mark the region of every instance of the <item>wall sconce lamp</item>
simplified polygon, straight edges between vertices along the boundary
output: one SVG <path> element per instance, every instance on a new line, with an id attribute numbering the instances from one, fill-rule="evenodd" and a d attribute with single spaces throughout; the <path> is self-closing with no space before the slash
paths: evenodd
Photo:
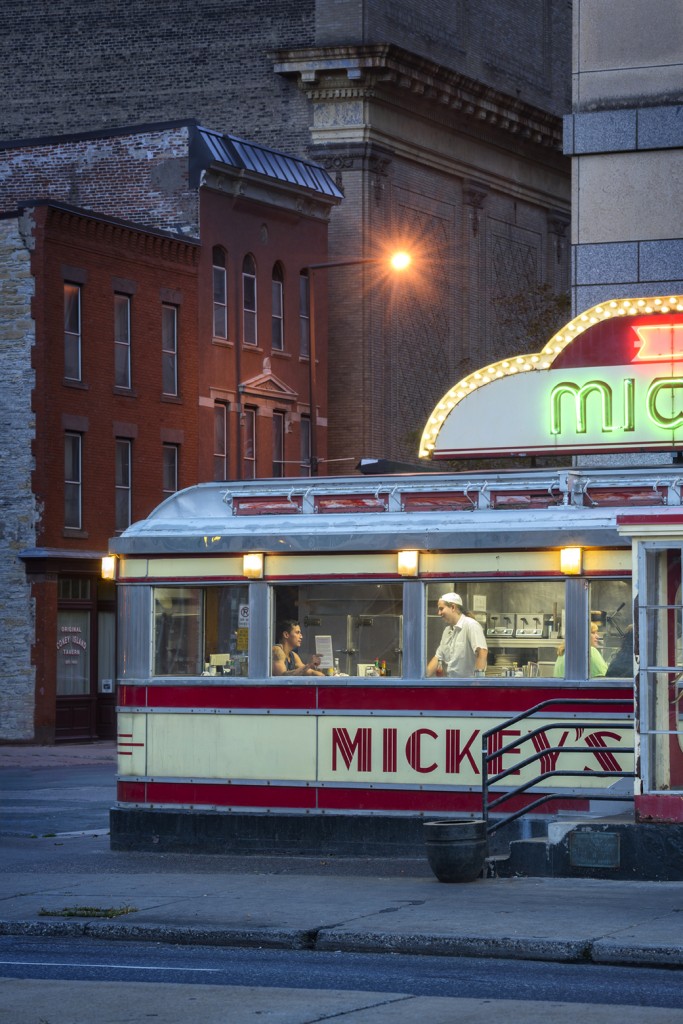
<path id="1" fill-rule="evenodd" d="M 399 575 L 406 577 L 417 577 L 419 570 L 419 552 L 416 550 L 406 550 L 398 552 L 397 570 Z"/>
<path id="2" fill-rule="evenodd" d="M 101 578 L 105 580 L 115 580 L 116 576 L 116 555 L 108 555 L 101 558 Z"/>
<path id="3" fill-rule="evenodd" d="M 562 573 L 566 575 L 577 575 L 581 573 L 582 569 L 582 548 L 578 547 L 564 548 L 560 550 L 560 568 Z"/>
<path id="4" fill-rule="evenodd" d="M 264 557 L 262 553 L 247 553 L 243 555 L 243 575 L 250 579 L 262 579 L 264 570 Z"/>

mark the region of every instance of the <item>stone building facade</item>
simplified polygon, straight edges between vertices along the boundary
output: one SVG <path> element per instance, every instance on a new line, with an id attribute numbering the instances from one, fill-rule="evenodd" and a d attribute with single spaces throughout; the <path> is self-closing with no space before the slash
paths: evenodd
<path id="1" fill-rule="evenodd" d="M 683 98 L 683 9 L 677 0 L 659 0 L 654 8 L 634 0 L 574 0 L 572 114 L 565 116 L 565 151 L 572 159 L 572 306 L 575 313 L 610 299 L 683 294 Z M 619 462 L 662 462 L 662 457 L 639 454 L 629 457 L 619 456 Z M 592 460 L 610 463 L 614 457 L 602 456 Z"/>
<path id="2" fill-rule="evenodd" d="M 330 261 L 378 256 L 399 241 L 415 249 L 418 260 L 412 279 L 388 282 L 369 264 L 319 273 L 316 285 L 334 311 L 330 326 L 330 472 L 351 472 L 359 457 L 370 455 L 416 461 L 417 437 L 437 399 L 462 374 L 514 347 L 529 350 L 539 345 L 528 333 L 548 297 L 563 293 L 569 286 L 569 165 L 561 150 L 561 115 L 569 111 L 570 13 L 566 0 L 447 0 L 417 8 L 412 0 L 273 0 L 242 5 L 176 0 L 159 11 L 142 0 L 93 1 L 80 13 L 77 32 L 62 0 L 35 11 L 13 0 L 4 7 L 4 49 L 15 56 L 1 132 L 5 140 L 188 117 L 322 163 L 334 177 L 346 198 L 330 222 Z M 116 33 L 117 18 L 127 29 Z"/>
<path id="3" fill-rule="evenodd" d="M 573 111 L 565 120 L 565 152 L 572 157 L 573 175 L 572 212 L 573 265 L 572 270 L 573 305 L 577 311 L 614 297 L 680 294 L 683 290 L 683 176 L 683 9 L 677 0 L 659 0 L 654 7 L 629 0 L 574 0 Z"/>
<path id="4" fill-rule="evenodd" d="M 32 234 L 29 220 L 20 216 L 0 217 L 0 365 L 2 369 L 2 386 L 0 390 L 0 463 L 2 467 L 2 487 L 0 491 L 0 587 L 2 592 L 0 662 L 2 685 L 0 725 L 3 737 L 27 738 L 33 735 L 34 677 L 31 654 L 35 625 L 35 608 L 20 552 L 34 544 L 37 510 L 32 488 L 33 454 L 32 449 L 35 427 L 32 399 L 35 376 L 31 358 L 34 339 L 32 308 L 35 284 L 31 269 Z"/>

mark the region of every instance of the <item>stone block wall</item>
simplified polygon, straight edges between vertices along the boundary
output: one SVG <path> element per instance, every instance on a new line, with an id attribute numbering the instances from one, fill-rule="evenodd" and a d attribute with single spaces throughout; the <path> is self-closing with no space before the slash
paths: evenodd
<path id="1" fill-rule="evenodd" d="M 33 735 L 34 675 L 31 658 L 34 629 L 34 608 L 20 551 L 34 546 L 37 510 L 32 492 L 31 477 L 33 467 L 32 446 L 35 430 L 35 418 L 31 410 L 31 399 L 34 380 L 31 358 L 34 341 L 34 327 L 31 314 L 34 286 L 30 263 L 32 240 L 30 218 L 11 217 L 0 220 L 0 404 L 0 460 L 3 482 L 0 498 L 0 632 L 0 741 L 31 739 Z"/>
<path id="2" fill-rule="evenodd" d="M 683 206 L 680 201 L 683 182 L 680 154 L 683 147 L 683 112 L 681 82 L 683 67 L 683 9 L 677 0 L 660 0 L 655 11 L 638 0 L 574 0 L 573 113 L 565 118 L 564 151 L 572 157 L 573 312 L 577 312 L 610 298 L 679 294 L 683 291 Z"/>

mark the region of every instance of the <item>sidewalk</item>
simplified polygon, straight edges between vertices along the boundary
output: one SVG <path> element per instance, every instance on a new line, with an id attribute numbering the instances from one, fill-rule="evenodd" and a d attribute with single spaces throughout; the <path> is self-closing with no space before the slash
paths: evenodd
<path id="1" fill-rule="evenodd" d="M 364 952 L 390 952 L 653 966 L 683 966 L 683 882 L 626 882 L 585 879 L 518 878 L 481 880 L 467 884 L 439 884 L 424 861 L 386 862 L 303 858 L 241 858 L 225 856 L 111 852 L 106 833 L 89 832 L 36 838 L 5 836 L 0 839 L 0 934 L 72 935 L 175 943 Z M 94 744 L 71 748 L 0 748 L 0 770 L 8 765 L 44 766 L 53 758 L 89 759 L 113 757 L 113 746 Z M 85 907 L 130 911 L 109 920 L 86 915 Z"/>

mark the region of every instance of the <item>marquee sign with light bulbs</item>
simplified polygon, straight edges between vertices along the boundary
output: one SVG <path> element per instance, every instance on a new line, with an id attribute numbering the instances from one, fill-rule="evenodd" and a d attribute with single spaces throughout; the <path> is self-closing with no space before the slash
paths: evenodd
<path id="1" fill-rule="evenodd" d="M 556 334 L 539 353 L 520 355 L 488 365 L 460 381 L 439 402 L 427 422 L 420 446 L 420 457 L 438 459 L 535 454 L 581 454 L 638 451 L 670 451 L 683 448 L 683 296 L 611 300 L 583 312 Z"/>

